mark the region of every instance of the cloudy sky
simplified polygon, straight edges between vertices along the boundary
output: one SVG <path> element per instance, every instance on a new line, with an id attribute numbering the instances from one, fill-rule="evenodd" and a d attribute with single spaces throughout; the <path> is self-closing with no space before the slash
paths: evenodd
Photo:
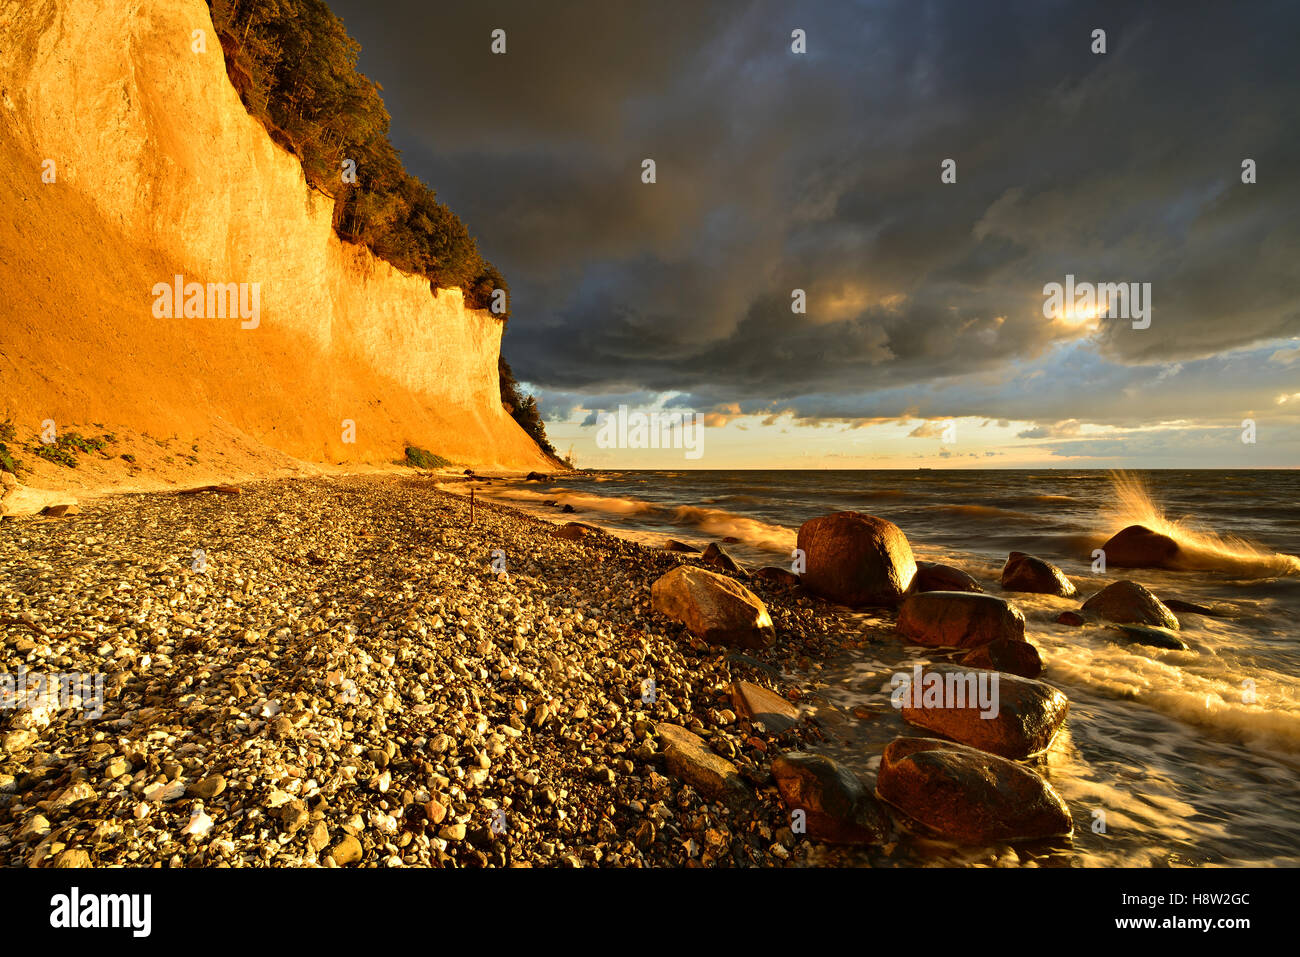
<path id="1" fill-rule="evenodd" d="M 1239 467 L 1300 466 L 1300 73 L 1294 63 L 1300 8 L 1287 0 L 1266 3 L 865 0 L 861 2 L 703 2 L 327 0 L 362 46 L 361 69 L 382 84 L 405 163 L 461 215 L 510 282 L 512 314 L 503 352 L 541 401 L 553 442 L 591 467 Z M 596 413 L 620 407 L 706 413 L 705 455 L 597 447 Z M 1069 308 L 1044 316 L 1045 285 L 1076 282 L 1150 284 L 1150 325 Z M 492 54 L 492 30 L 505 30 L 506 54 Z M 792 290 L 805 290 L 806 313 L 792 311 Z M 643 160 L 654 159 L 656 182 L 643 183 Z M 1254 160 L 1256 183 L 1242 183 L 1244 160 Z M 942 182 L 942 163 L 955 160 L 955 183 Z M 806 35 L 806 53 L 792 51 L 792 31 Z M 1093 53 L 1096 29 L 1105 30 L 1106 53 Z M 1248 418 L 1256 441 L 1242 441 Z"/>

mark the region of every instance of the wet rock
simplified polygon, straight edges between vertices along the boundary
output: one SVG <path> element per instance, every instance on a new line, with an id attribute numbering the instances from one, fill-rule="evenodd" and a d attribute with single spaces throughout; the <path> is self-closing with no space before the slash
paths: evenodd
<path id="1" fill-rule="evenodd" d="M 970 667 L 990 669 L 1026 678 L 1037 678 L 1042 672 L 1044 665 L 1039 649 L 1030 642 L 1005 639 L 999 639 L 993 642 L 975 648 L 961 659 L 961 664 Z"/>
<path id="2" fill-rule="evenodd" d="M 902 531 L 891 522 L 859 512 L 843 511 L 822 516 L 804 523 L 799 529 L 797 545 L 804 552 L 806 566 L 800 580 L 810 591 L 831 601 L 854 607 L 896 604 L 912 585 L 916 572 L 916 565 L 910 545 Z"/>
<path id="3" fill-rule="evenodd" d="M 851 771 L 825 756 L 801 752 L 789 752 L 772 759 L 772 774 L 787 810 L 792 813 L 801 809 L 806 815 L 807 836 L 814 840 L 844 844 L 882 844 L 889 834 L 889 823 L 886 815 L 873 795 Z"/>
<path id="4" fill-rule="evenodd" d="M 1072 611 L 1065 611 L 1058 615 L 1055 621 L 1060 624 L 1076 627 L 1084 625 L 1086 620 L 1083 616 L 1076 612 Z"/>
<path id="5" fill-rule="evenodd" d="M 661 722 L 655 726 L 662 744 L 665 763 L 670 774 L 687 783 L 711 800 L 719 800 L 734 808 L 749 806 L 753 800 L 753 793 L 740 776 L 735 765 L 710 750 L 700 737 L 680 726 Z"/>
<path id="6" fill-rule="evenodd" d="M 800 719 L 797 709 L 784 698 L 767 689 L 747 681 L 739 680 L 731 684 L 731 699 L 737 712 L 754 721 L 761 721 L 769 731 L 779 734 L 798 724 Z"/>
<path id="7" fill-rule="evenodd" d="M 687 553 L 700 553 L 699 548 L 677 540 L 669 539 L 663 546 L 664 550 Z"/>
<path id="8" fill-rule="evenodd" d="M 702 560 L 706 563 L 725 572 L 732 574 L 745 574 L 745 568 L 717 543 L 710 543 L 703 553 Z"/>
<path id="9" fill-rule="evenodd" d="M 1107 631 L 1130 643 L 1134 643 L 1171 650 L 1188 651 L 1190 646 L 1173 631 L 1164 627 L 1130 624 L 1116 624 L 1108 627 Z"/>
<path id="10" fill-rule="evenodd" d="M 778 587 L 789 588 L 800 584 L 799 576 L 783 568 L 772 566 L 764 566 L 753 573 L 754 578 L 766 581 Z"/>
<path id="11" fill-rule="evenodd" d="M 917 562 L 917 572 L 914 581 L 915 591 L 953 591 L 982 592 L 983 588 L 972 576 L 954 566 L 931 562 Z"/>
<path id="12" fill-rule="evenodd" d="M 1064 694 L 1043 682 L 1002 673 L 948 664 L 935 664 L 921 668 L 920 684 L 912 673 L 908 694 L 901 694 L 901 716 L 909 723 L 940 734 L 964 744 L 1014 760 L 1023 759 L 1046 750 L 1064 722 L 1068 712 L 1068 700 Z"/>
<path id="13" fill-rule="evenodd" d="M 1140 525 L 1133 525 L 1125 528 L 1112 537 L 1102 546 L 1107 567 L 1142 567 L 1175 568 L 1178 564 L 1181 548 L 1174 539 Z"/>
<path id="14" fill-rule="evenodd" d="M 1031 555 L 1013 550 L 1009 555 L 1001 576 L 1001 584 L 1004 590 L 1071 597 L 1076 594 L 1077 589 L 1057 566 Z"/>
<path id="15" fill-rule="evenodd" d="M 1006 600 L 991 595 L 962 592 L 935 591 L 910 594 L 900 605 L 897 624 L 898 632 L 915 643 L 933 647 L 948 647 L 971 648 L 998 640 L 1023 641 L 1025 622 L 1023 614 Z"/>
<path id="16" fill-rule="evenodd" d="M 531 471 L 526 476 L 525 481 L 533 481 L 544 482 L 549 481 L 549 476 L 535 471 Z"/>
<path id="17" fill-rule="evenodd" d="M 1170 609 L 1145 587 L 1133 581 L 1121 580 L 1107 586 L 1083 603 L 1081 610 L 1114 623 L 1151 625 L 1177 630 L 1181 625 Z"/>
<path id="18" fill-rule="evenodd" d="M 1222 618 L 1232 617 L 1232 610 L 1219 606 L 1210 607 L 1175 598 L 1165 597 L 1160 599 L 1168 609 L 1176 613 L 1192 613 L 1200 616 Z"/>
<path id="19" fill-rule="evenodd" d="M 573 513 L 577 511 L 573 505 L 565 503 L 561 508 L 562 513 Z"/>
<path id="20" fill-rule="evenodd" d="M 1070 835 L 1074 825 L 1067 805 L 1044 779 L 1018 764 L 985 752 L 938 739 L 905 737 L 894 740 L 884 750 L 876 787 L 877 796 L 901 812 L 906 821 L 926 831 L 957 842 L 975 844 L 1037 840 Z"/>
<path id="21" fill-rule="evenodd" d="M 742 585 L 724 576 L 688 565 L 681 565 L 656 580 L 652 586 L 652 602 L 655 610 L 685 625 L 690 632 L 710 643 L 745 648 L 758 648 L 770 642 L 774 636 L 774 625 L 763 601 Z"/>

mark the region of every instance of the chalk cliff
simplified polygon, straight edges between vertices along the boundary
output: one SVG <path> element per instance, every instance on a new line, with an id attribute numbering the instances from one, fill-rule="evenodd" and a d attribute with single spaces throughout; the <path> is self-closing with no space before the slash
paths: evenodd
<path id="1" fill-rule="evenodd" d="M 489 312 L 468 309 L 459 290 L 431 291 L 427 280 L 400 272 L 362 248 L 340 242 L 331 228 L 332 200 L 307 185 L 299 164 L 247 113 L 229 79 L 205 0 L 0 0 L 0 386 L 0 421 L 10 416 L 29 438 L 46 419 L 67 426 L 196 441 L 222 436 L 311 463 L 390 463 L 412 444 L 466 465 L 519 469 L 554 467 L 500 405 L 497 366 L 502 326 Z M 259 283 L 261 312 L 255 329 L 239 318 L 157 318 L 154 287 L 179 275 L 188 283 Z M 204 52 L 195 52 L 195 31 L 202 31 Z M 355 424 L 355 442 L 350 442 L 345 420 Z"/>

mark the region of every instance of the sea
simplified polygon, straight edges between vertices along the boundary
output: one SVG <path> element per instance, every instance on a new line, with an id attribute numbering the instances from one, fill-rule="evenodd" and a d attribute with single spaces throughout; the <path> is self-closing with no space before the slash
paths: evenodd
<path id="1" fill-rule="evenodd" d="M 857 510 L 889 520 L 904 530 L 918 560 L 954 564 L 1021 608 L 1047 666 L 1041 678 L 1069 696 L 1070 718 L 1048 754 L 1033 761 L 1070 806 L 1076 824 L 1074 837 L 1054 845 L 962 849 L 915 834 L 872 856 L 869 864 L 1011 866 L 1300 866 L 1300 470 L 1213 471 L 973 470 L 606 471 L 571 473 L 547 484 L 499 479 L 478 493 L 552 520 L 576 519 L 655 546 L 675 538 L 701 547 L 715 540 L 748 565 L 790 567 L 799 524 L 830 511 Z M 813 689 L 807 707 L 831 732 L 825 750 L 871 780 L 884 744 L 898 734 L 925 734 L 904 724 L 889 705 L 892 673 L 935 658 L 934 651 L 878 638 L 863 648 L 782 678 Z M 1176 598 L 1212 609 L 1215 616 L 1179 613 L 1188 652 L 1124 644 L 1103 626 L 1070 627 L 1054 620 L 1105 585 L 1122 577 L 1138 581 L 1162 598 Z M 1173 537 L 1184 547 L 1188 569 L 1095 569 L 1093 553 L 1117 530 L 1136 523 Z M 1075 599 L 1000 591 L 1000 570 L 1013 549 L 1057 564 L 1080 589 Z M 877 637 L 891 626 L 887 611 L 842 612 Z M 567 503 L 577 514 L 557 514 Z"/>

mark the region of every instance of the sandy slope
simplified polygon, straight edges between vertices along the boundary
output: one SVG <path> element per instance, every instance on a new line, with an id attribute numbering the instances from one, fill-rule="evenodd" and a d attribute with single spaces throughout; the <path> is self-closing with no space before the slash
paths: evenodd
<path id="1" fill-rule="evenodd" d="M 61 430 L 118 437 L 88 472 L 40 464 L 30 483 L 83 487 L 181 482 L 184 475 L 247 475 L 392 463 L 409 443 L 475 467 L 526 469 L 554 467 L 500 407 L 496 366 L 502 326 L 487 313 L 466 309 L 459 291 L 430 292 L 428 284 L 337 240 L 330 227 L 332 201 L 307 187 L 296 159 L 275 145 L 244 109 L 229 81 L 204 0 L 0 0 L 0 261 L 0 421 L 12 417 L 22 441 L 31 442 L 47 418 Z M 259 327 L 244 330 L 238 318 L 155 318 L 153 289 L 178 274 L 197 282 L 261 283 Z M 193 30 L 205 31 L 206 53 L 192 52 Z M 55 162 L 56 182 L 41 181 L 46 159 Z M 344 420 L 355 422 L 355 443 L 344 442 Z"/>

